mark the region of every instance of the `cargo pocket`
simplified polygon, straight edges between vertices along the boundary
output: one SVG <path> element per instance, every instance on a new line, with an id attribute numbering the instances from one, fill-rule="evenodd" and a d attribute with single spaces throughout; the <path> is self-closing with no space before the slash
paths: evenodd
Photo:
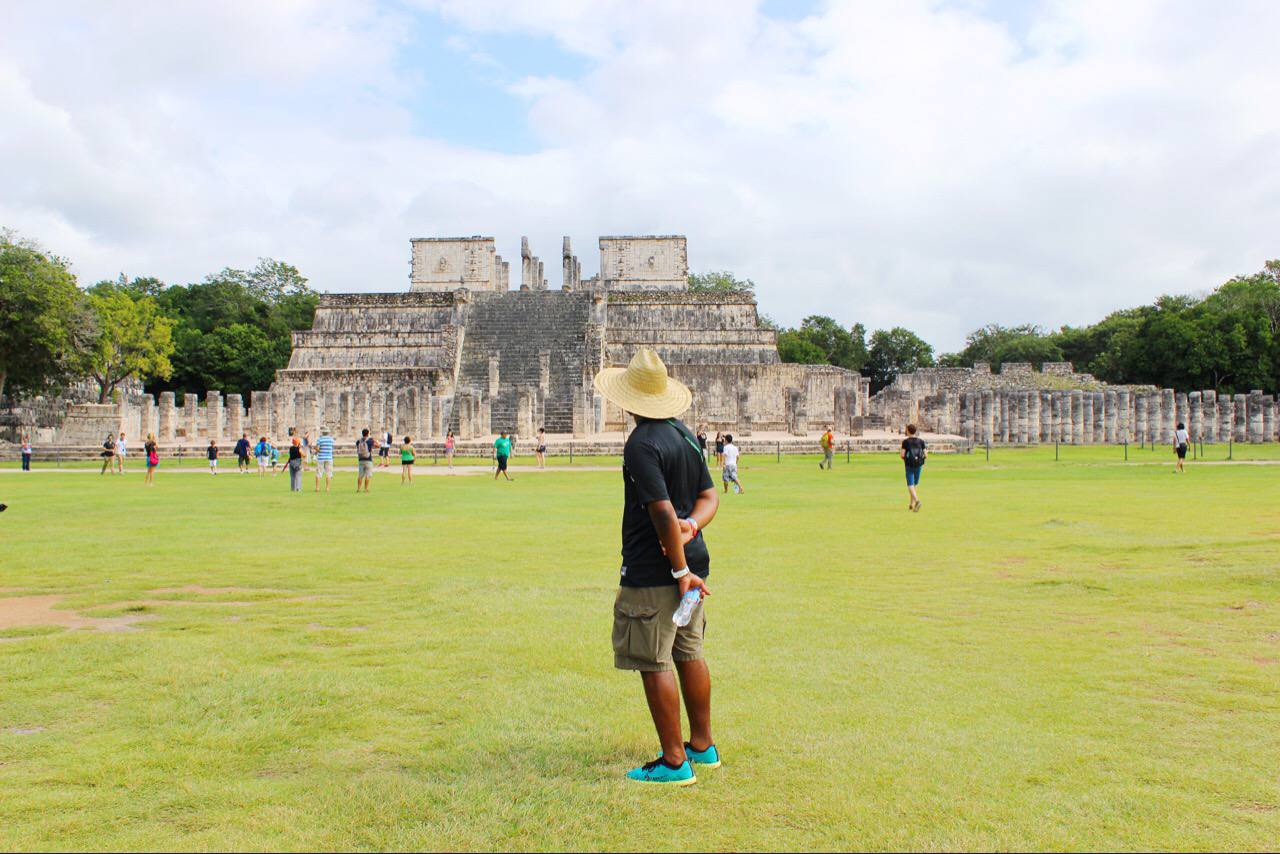
<path id="1" fill-rule="evenodd" d="M 642 606 L 616 602 L 613 635 L 613 646 L 616 655 L 644 663 L 657 663 L 659 640 L 658 623 L 658 608 L 650 606 Z"/>

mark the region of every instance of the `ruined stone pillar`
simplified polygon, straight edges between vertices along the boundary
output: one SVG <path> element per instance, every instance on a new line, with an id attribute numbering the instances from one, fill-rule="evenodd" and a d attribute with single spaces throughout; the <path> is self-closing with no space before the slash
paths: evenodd
<path id="1" fill-rule="evenodd" d="M 200 428 L 199 394 L 187 391 L 184 395 L 183 414 L 183 422 L 187 443 L 191 444 L 199 438 Z"/>
<path id="2" fill-rule="evenodd" d="M 1270 395 L 1265 395 L 1262 400 L 1263 424 L 1263 442 L 1272 442 L 1276 440 L 1276 400 L 1274 396 Z"/>
<path id="3" fill-rule="evenodd" d="M 175 406 L 175 393 L 171 391 L 160 392 L 159 403 L 157 441 L 167 444 L 174 441 L 176 429 Z"/>
<path id="4" fill-rule="evenodd" d="M 1233 439 L 1235 418 L 1234 419 L 1235 400 L 1229 395 L 1224 394 L 1218 398 L 1218 426 L 1217 441 L 1221 444 Z"/>
<path id="5" fill-rule="evenodd" d="M 1087 444 L 1093 444 L 1094 405 L 1092 393 L 1080 392 L 1081 404 L 1081 415 L 1079 428 L 1080 442 Z"/>
<path id="6" fill-rule="evenodd" d="M 539 388 L 545 396 L 550 393 L 550 360 L 551 354 L 549 350 L 544 350 L 539 352 Z"/>
<path id="7" fill-rule="evenodd" d="M 448 407 L 445 396 L 432 394 L 430 401 L 431 435 L 435 438 L 444 438 L 449 429 Z"/>
<path id="8" fill-rule="evenodd" d="M 1248 440 L 1248 396 L 1244 394 L 1235 394 L 1234 399 L 1234 442 L 1243 443 Z"/>
<path id="9" fill-rule="evenodd" d="M 961 396 L 960 405 L 960 435 L 966 439 L 972 441 L 973 439 L 973 392 L 966 392 Z"/>
<path id="10" fill-rule="evenodd" d="M 1118 389 L 1116 393 L 1116 434 L 1118 442 L 1125 443 L 1132 440 L 1130 404 L 1130 393 L 1128 389 Z"/>
<path id="11" fill-rule="evenodd" d="M 1162 444 L 1171 445 L 1176 417 L 1175 392 L 1171 389 L 1163 389 L 1161 393 L 1161 418 L 1159 439 Z"/>
<path id="12" fill-rule="evenodd" d="M 336 442 L 339 436 L 344 438 L 351 435 L 352 423 L 352 400 L 353 392 L 343 391 L 337 394 L 336 408 L 332 430 Z"/>
<path id="13" fill-rule="evenodd" d="M 981 395 L 981 435 L 979 441 L 986 443 L 992 442 L 994 438 L 995 426 L 994 393 L 990 390 L 982 390 Z"/>
<path id="14" fill-rule="evenodd" d="M 1053 441 L 1053 402 L 1052 393 L 1048 391 L 1038 392 L 1040 414 L 1039 421 L 1039 431 L 1038 440 L 1042 443 Z"/>
<path id="15" fill-rule="evenodd" d="M 229 393 L 226 400 L 227 432 L 233 441 L 238 441 L 244 431 L 244 421 L 243 400 L 241 395 L 237 393 Z"/>
<path id="16" fill-rule="evenodd" d="M 1176 430 L 1176 424 L 1180 423 L 1184 424 L 1184 429 L 1189 429 L 1189 401 L 1187 393 L 1175 392 L 1175 415 L 1172 420 Z"/>
<path id="17" fill-rule="evenodd" d="M 1256 444 L 1263 442 L 1263 421 L 1262 402 L 1264 396 L 1262 390 L 1252 390 L 1248 397 L 1247 442 Z"/>
<path id="18" fill-rule="evenodd" d="M 1093 392 L 1094 402 L 1094 421 L 1093 428 L 1095 444 L 1102 444 L 1106 442 L 1105 421 L 1105 394 L 1099 391 Z"/>
<path id="19" fill-rule="evenodd" d="M 214 439 L 220 439 L 223 434 L 224 415 L 220 391 L 211 390 L 206 393 L 206 431 L 209 438 Z"/>
<path id="20" fill-rule="evenodd" d="M 1042 434 L 1041 411 L 1041 396 L 1039 392 L 1033 391 L 1028 394 L 1028 423 L 1029 443 L 1038 444 L 1041 440 Z"/>
<path id="21" fill-rule="evenodd" d="M 1116 395 L 1116 391 L 1108 388 L 1103 394 L 1103 441 L 1108 444 L 1113 444 L 1117 442 Z"/>
<path id="22" fill-rule="evenodd" d="M 1138 392 L 1135 396 L 1135 439 L 1140 444 L 1145 444 L 1149 441 L 1148 424 L 1149 415 L 1148 411 L 1149 395 Z"/>
<path id="23" fill-rule="evenodd" d="M 287 435 L 287 428 L 292 425 L 293 420 L 292 405 L 292 396 L 284 392 L 272 394 L 272 433 L 268 434 L 268 439 L 277 444 L 281 443 Z"/>
<path id="24" fill-rule="evenodd" d="M 1069 392 L 1070 405 L 1071 432 L 1069 442 L 1073 444 L 1082 444 L 1084 436 L 1084 396 L 1082 390 L 1076 389 Z"/>
<path id="25" fill-rule="evenodd" d="M 1201 437 L 1203 428 L 1202 407 L 1202 396 L 1200 392 L 1194 391 L 1186 394 L 1186 428 L 1194 443 Z"/>
<path id="26" fill-rule="evenodd" d="M 1199 438 L 1205 442 L 1216 443 L 1218 434 L 1218 410 L 1216 390 L 1203 390 L 1201 397 L 1201 408 L 1202 412 L 1201 423 L 1202 431 Z"/>

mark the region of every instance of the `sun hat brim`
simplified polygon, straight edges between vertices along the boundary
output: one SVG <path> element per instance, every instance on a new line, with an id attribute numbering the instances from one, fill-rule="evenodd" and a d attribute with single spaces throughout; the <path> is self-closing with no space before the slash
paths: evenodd
<path id="1" fill-rule="evenodd" d="M 688 387 L 673 378 L 668 377 L 666 390 L 659 394 L 640 390 L 633 385 L 627 368 L 605 368 L 594 377 L 593 385 L 605 397 L 628 412 L 647 418 L 662 419 L 675 417 L 688 410 L 692 401 L 692 392 Z"/>

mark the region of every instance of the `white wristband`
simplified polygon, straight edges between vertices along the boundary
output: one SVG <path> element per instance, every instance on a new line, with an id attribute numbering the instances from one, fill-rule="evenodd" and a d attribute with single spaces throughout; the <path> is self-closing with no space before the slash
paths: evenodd
<path id="1" fill-rule="evenodd" d="M 685 520 L 692 526 L 695 537 L 699 529 L 699 525 L 694 517 L 690 516 Z"/>
<path id="2" fill-rule="evenodd" d="M 690 570 L 687 566 L 679 571 L 673 569 L 671 573 L 673 579 L 679 579 L 689 574 Z"/>

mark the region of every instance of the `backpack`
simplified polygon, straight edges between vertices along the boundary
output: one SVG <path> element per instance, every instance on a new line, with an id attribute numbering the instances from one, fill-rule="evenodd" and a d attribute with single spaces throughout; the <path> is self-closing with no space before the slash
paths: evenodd
<path id="1" fill-rule="evenodd" d="M 904 459 L 907 466 L 914 468 L 922 467 L 925 462 L 925 446 L 922 440 L 916 439 L 915 441 L 907 440 L 908 442 Z"/>

